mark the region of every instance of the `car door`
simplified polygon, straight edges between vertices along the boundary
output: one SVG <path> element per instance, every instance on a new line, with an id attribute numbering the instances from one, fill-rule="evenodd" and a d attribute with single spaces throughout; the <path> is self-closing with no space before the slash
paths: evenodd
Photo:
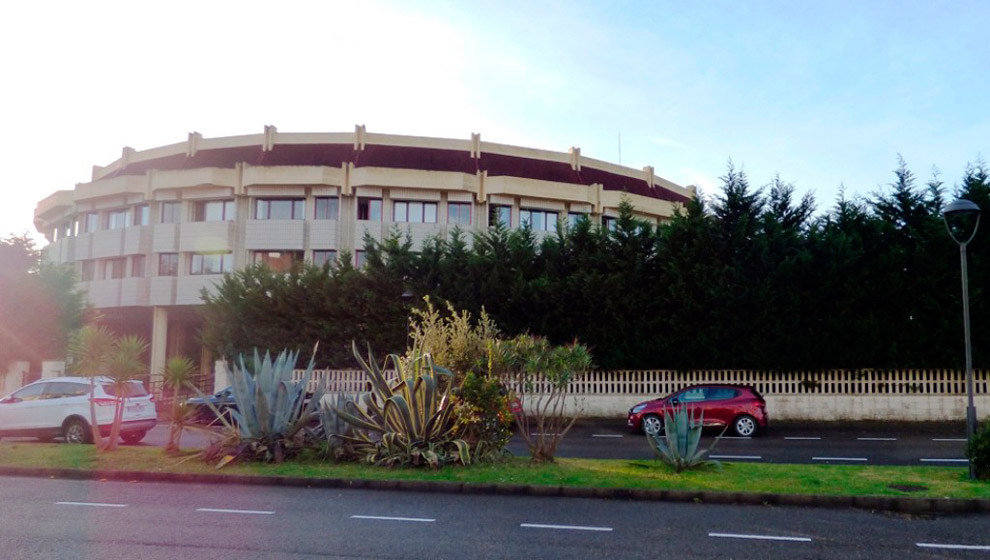
<path id="1" fill-rule="evenodd" d="M 705 425 L 714 426 L 723 426 L 732 421 L 734 412 L 732 404 L 734 399 L 738 394 L 738 390 L 730 387 L 707 387 L 705 390 Z"/>
<path id="2" fill-rule="evenodd" d="M 39 428 L 39 413 L 44 411 L 44 392 L 48 383 L 34 383 L 18 390 L 0 402 L 0 430 L 5 433 L 16 432 Z"/>

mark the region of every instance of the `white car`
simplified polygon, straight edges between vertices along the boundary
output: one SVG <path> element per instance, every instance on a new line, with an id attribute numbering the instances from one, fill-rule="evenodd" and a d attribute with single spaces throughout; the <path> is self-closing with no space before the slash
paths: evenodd
<path id="1" fill-rule="evenodd" d="M 90 379 L 85 377 L 58 377 L 39 380 L 29 384 L 0 400 L 0 436 L 15 437 L 36 437 L 44 441 L 63 436 L 68 443 L 92 443 L 92 431 L 89 423 L 90 415 Z M 131 381 L 127 384 L 121 428 L 121 439 L 128 444 L 138 443 L 157 422 L 155 404 L 151 395 L 140 381 Z M 97 422 L 103 436 L 109 435 L 115 408 L 115 394 L 112 379 L 98 376 L 95 380 L 94 400 Z"/>

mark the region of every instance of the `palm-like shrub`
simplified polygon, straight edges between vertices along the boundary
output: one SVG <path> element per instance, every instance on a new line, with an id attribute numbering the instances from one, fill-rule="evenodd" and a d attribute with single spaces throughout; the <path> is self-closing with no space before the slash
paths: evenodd
<path id="1" fill-rule="evenodd" d="M 450 372 L 434 364 L 429 354 L 413 354 L 411 359 L 402 360 L 396 355 L 390 355 L 386 360 L 386 366 L 390 360 L 398 374 L 398 379 L 390 383 L 369 350 L 367 361 L 362 357 L 354 344 L 354 354 L 371 383 L 371 392 L 362 395 L 358 401 L 348 400 L 337 412 L 340 418 L 355 427 L 352 434 L 339 436 L 345 446 L 347 454 L 369 463 L 384 466 L 426 465 L 436 468 L 444 464 L 458 462 L 466 465 L 472 461 L 468 444 L 456 436 L 456 422 L 449 404 Z"/>
<path id="2" fill-rule="evenodd" d="M 190 417 L 193 411 L 183 403 L 179 396 L 181 391 L 191 385 L 192 377 L 195 370 L 195 365 L 192 360 L 184 356 L 174 356 L 168 359 L 162 371 L 163 384 L 171 389 L 172 396 L 171 419 L 168 440 L 165 447 L 165 453 L 176 453 L 180 450 L 179 443 L 182 433 L 189 424 Z"/>
<path id="3" fill-rule="evenodd" d="M 691 408 L 684 404 L 673 407 L 673 410 L 664 409 L 664 423 L 663 430 L 653 434 L 647 434 L 647 440 L 659 459 L 673 467 L 676 473 L 712 462 L 717 465 L 717 461 L 711 461 L 705 458 L 720 438 L 721 434 L 708 449 L 699 449 L 703 426 L 703 410 Z"/>
<path id="4" fill-rule="evenodd" d="M 307 426 L 317 419 L 320 400 L 323 395 L 323 387 L 319 387 L 308 400 L 306 392 L 314 365 L 312 358 L 300 381 L 293 381 L 292 376 L 299 352 L 283 351 L 273 360 L 267 351 L 262 359 L 255 349 L 252 361 L 246 363 L 242 354 L 234 366 L 231 376 L 232 387 L 238 410 L 231 409 L 229 423 L 224 417 L 219 418 L 227 429 L 228 435 L 216 448 L 207 452 L 207 459 L 222 457 L 221 466 L 235 459 L 257 460 L 267 462 L 279 462 L 297 453 L 310 443 Z"/>

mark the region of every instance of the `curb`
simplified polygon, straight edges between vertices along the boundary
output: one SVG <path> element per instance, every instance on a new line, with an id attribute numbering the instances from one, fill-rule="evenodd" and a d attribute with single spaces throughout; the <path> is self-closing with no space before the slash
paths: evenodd
<path id="1" fill-rule="evenodd" d="M 828 496 L 822 495 L 613 488 L 603 488 L 435 481 L 354 479 L 196 473 L 165 473 L 142 471 L 102 471 L 73 469 L 14 467 L 0 467 L 0 476 L 28 477 L 79 480 L 220 484 L 317 488 L 335 488 L 482 495 L 500 495 L 705 503 L 737 505 L 768 505 L 836 508 L 852 508 L 913 514 L 946 513 L 956 514 L 971 513 L 990 513 L 990 499 L 921 498 L 868 496 Z"/>

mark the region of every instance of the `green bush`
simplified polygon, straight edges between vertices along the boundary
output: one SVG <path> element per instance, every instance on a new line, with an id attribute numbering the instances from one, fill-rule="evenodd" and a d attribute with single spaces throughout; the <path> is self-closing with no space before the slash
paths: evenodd
<path id="1" fill-rule="evenodd" d="M 966 452 L 966 456 L 972 461 L 976 477 L 980 479 L 990 479 L 990 421 L 987 421 L 981 429 L 977 431 L 967 444 Z"/>

